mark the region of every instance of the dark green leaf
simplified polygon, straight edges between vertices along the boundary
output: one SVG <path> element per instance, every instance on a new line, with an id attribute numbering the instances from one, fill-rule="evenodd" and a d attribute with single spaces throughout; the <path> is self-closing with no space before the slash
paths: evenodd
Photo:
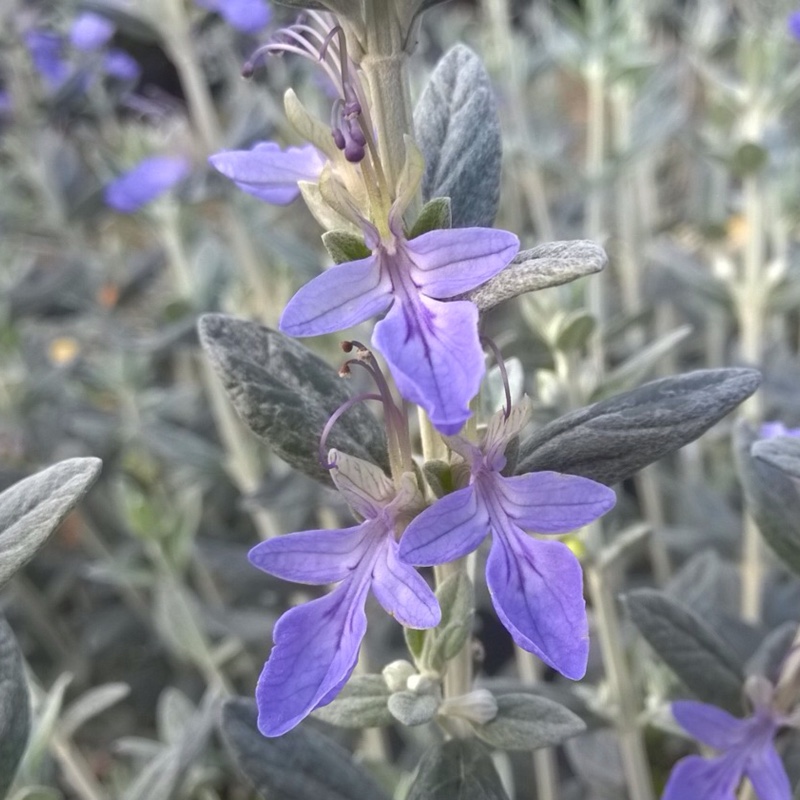
<path id="1" fill-rule="evenodd" d="M 658 380 L 558 418 L 521 442 L 517 474 L 543 470 L 551 470 L 588 477 L 608 485 L 613 485 L 697 438 L 754 392 L 760 383 L 760 375 L 756 370 L 740 368 L 699 371 Z"/>
<path id="2" fill-rule="evenodd" d="M 424 198 L 449 197 L 451 201 L 453 227 L 491 226 L 497 211 L 499 197 L 501 162 L 501 141 L 500 126 L 491 81 L 479 57 L 464 45 L 458 44 L 444 55 L 433 72 L 414 113 L 414 123 L 418 143 L 426 163 L 423 190 Z"/>
<path id="3" fill-rule="evenodd" d="M 735 714 L 742 714 L 743 665 L 722 639 L 691 610 L 662 592 L 651 589 L 639 589 L 630 592 L 623 598 L 632 620 L 652 648 L 700 700 L 726 709 Z"/>
<path id="4" fill-rule="evenodd" d="M 222 380 L 235 408 L 250 429 L 273 447 L 278 456 L 297 469 L 314 478 L 328 483 L 330 474 L 319 464 L 318 447 L 321 434 L 330 416 L 351 397 L 346 383 L 333 368 L 296 341 L 278 332 L 254 323 L 219 314 L 207 314 L 200 319 L 199 328 L 201 342 L 212 364 Z M 383 427 L 364 405 L 357 404 L 346 412 L 334 427 L 328 439 L 328 446 L 388 468 L 388 458 Z"/>
<path id="5" fill-rule="evenodd" d="M 98 458 L 74 458 L 59 463 L 27 478 L 12 486 L 0 495 L 0 587 L 31 558 L 90 488 L 99 475 L 102 463 Z"/>
<path id="6" fill-rule="evenodd" d="M 336 743 L 312 727 L 304 725 L 276 738 L 265 738 L 257 730 L 255 703 L 240 699 L 227 701 L 223 709 L 221 728 L 222 737 L 235 762 L 259 795 L 266 800 L 386 800 L 386 796 L 367 772 L 355 764 L 350 754 Z"/>
<path id="7" fill-rule="evenodd" d="M 405 800 L 509 800 L 487 750 L 479 741 L 472 739 L 456 739 L 435 745 L 428 750 L 420 763 L 416 777 Z"/>
<path id="8" fill-rule="evenodd" d="M 430 200 L 425 205 L 408 233 L 408 240 L 413 239 L 423 234 L 434 230 L 447 229 L 452 226 L 451 202 L 449 197 L 439 197 Z"/>
<path id="9" fill-rule="evenodd" d="M 363 238 L 348 231 L 335 230 L 322 233 L 323 243 L 335 264 L 339 264 L 366 258 L 370 256 L 371 252 L 364 242 Z"/>
<path id="10" fill-rule="evenodd" d="M 23 668 L 22 660 L 10 627 L 4 618 L 0 617 L 0 797 L 5 797 L 14 777 L 18 764 L 26 746 L 30 725 L 30 716 L 28 690 Z"/>

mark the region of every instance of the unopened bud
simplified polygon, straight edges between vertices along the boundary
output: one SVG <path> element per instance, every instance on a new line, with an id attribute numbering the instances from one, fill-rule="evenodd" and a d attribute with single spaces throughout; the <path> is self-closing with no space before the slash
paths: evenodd
<path id="1" fill-rule="evenodd" d="M 404 690 L 408 688 L 407 683 L 410 678 L 416 674 L 416 669 L 410 662 L 403 660 L 397 660 L 384 667 L 382 674 L 387 686 L 392 693 Z"/>
<path id="2" fill-rule="evenodd" d="M 477 689 L 467 694 L 444 700 L 440 706 L 439 713 L 448 716 L 461 718 L 480 725 L 486 724 L 496 717 L 498 710 L 498 704 L 493 694 L 488 689 Z"/>

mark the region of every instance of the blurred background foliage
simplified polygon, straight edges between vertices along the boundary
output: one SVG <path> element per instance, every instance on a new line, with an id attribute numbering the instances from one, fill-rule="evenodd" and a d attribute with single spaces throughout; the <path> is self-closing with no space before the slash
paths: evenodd
<path id="1" fill-rule="evenodd" d="M 289 85 L 326 120 L 330 101 L 310 64 L 295 58 L 270 60 L 249 82 L 239 77 L 242 63 L 293 11 L 275 6 L 271 26 L 255 35 L 234 30 L 223 18 L 187 0 L 52 2 L 5 0 L 0 13 L 0 489 L 61 458 L 96 455 L 104 460 L 102 478 L 49 544 L 0 596 L 36 690 L 31 739 L 11 796 L 18 798 L 243 800 L 255 796 L 213 734 L 219 696 L 250 693 L 268 650 L 272 623 L 286 607 L 316 590 L 284 584 L 252 569 L 244 556 L 258 538 L 310 527 L 335 526 L 347 513 L 331 492 L 289 469 L 242 427 L 197 347 L 197 316 L 219 310 L 274 326 L 284 302 L 326 263 L 317 224 L 301 204 L 274 208 L 236 191 L 206 165 L 217 149 L 245 147 L 263 139 L 297 142 L 282 113 L 281 95 Z M 494 81 L 504 133 L 504 178 L 497 226 L 518 232 L 524 248 L 550 240 L 588 238 L 605 245 L 611 259 L 605 273 L 505 304 L 492 312 L 486 326 L 507 357 L 516 393 L 532 394 L 539 422 L 654 378 L 700 367 L 751 365 L 765 373 L 761 393 L 743 410 L 748 419 L 800 424 L 799 308 L 800 48 L 786 22 L 793 6 L 779 0 L 480 0 L 452 0 L 426 13 L 411 67 L 415 97 L 441 54 L 461 40 L 481 54 Z M 796 617 L 800 583 L 763 557 L 768 580 L 741 567 L 742 500 L 730 453 L 730 422 L 624 484 L 611 530 L 630 534 L 611 591 L 657 582 L 701 612 L 744 658 L 778 625 Z M 567 798 L 623 797 L 613 735 L 601 724 L 570 743 L 558 761 Z M 190 158 L 191 175 L 134 215 L 117 213 L 103 203 L 105 185 L 152 154 Z M 478 625 L 485 677 L 501 682 L 514 672 L 511 644 L 482 597 Z M 407 729 L 387 740 L 393 763 L 374 768 L 385 787 L 399 785 L 428 741 L 425 731 Z M 673 679 L 626 632 L 625 647 L 651 710 L 668 694 Z M 69 44 L 70 25 L 86 10 L 104 15 L 116 28 L 103 49 L 85 52 Z M 375 614 L 365 661 L 378 667 L 403 654 L 400 628 Z M 594 666 L 573 699 L 588 714 L 608 701 L 595 647 Z M 656 726 L 647 740 L 658 781 L 682 749 Z M 108 50 L 123 51 L 138 66 L 121 76 L 108 71 Z M 53 37 L 58 66 L 43 64 L 33 35 Z M 376 741 L 335 733 L 370 763 Z M 521 763 L 508 761 L 505 776 L 527 797 Z M 334 339 L 308 343 L 333 364 L 339 359 Z M 495 374 L 483 399 L 494 408 L 502 394 Z M 564 687 L 539 674 L 563 701 Z"/>

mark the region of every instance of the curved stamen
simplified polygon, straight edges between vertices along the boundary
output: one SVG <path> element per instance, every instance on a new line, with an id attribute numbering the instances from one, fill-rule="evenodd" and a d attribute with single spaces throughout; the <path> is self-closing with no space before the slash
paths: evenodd
<path id="1" fill-rule="evenodd" d="M 493 340 L 486 336 L 481 336 L 479 341 L 484 345 L 492 352 L 501 375 L 505 394 L 505 399 L 506 403 L 504 411 L 504 417 L 507 421 L 511 412 L 511 397 L 510 386 L 507 372 L 501 352 Z"/>
<path id="2" fill-rule="evenodd" d="M 336 465 L 327 459 L 327 440 L 333 427 L 342 415 L 357 403 L 367 400 L 373 400 L 382 401 L 383 399 L 380 394 L 374 393 L 362 393 L 349 399 L 338 408 L 331 416 L 326 423 L 320 436 L 320 439 L 318 452 L 319 462 L 323 469 L 330 470 Z"/>

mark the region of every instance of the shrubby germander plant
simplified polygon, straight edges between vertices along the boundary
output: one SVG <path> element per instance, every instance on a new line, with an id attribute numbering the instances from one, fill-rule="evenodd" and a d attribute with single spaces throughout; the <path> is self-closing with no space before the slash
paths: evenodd
<path id="1" fill-rule="evenodd" d="M 100 285 L 87 326 L 98 339 L 129 340 L 98 369 L 71 336 L 53 341 L 47 357 L 62 373 L 21 392 L 19 418 L 52 442 L 25 463 L 96 447 L 109 462 L 88 514 L 93 523 L 92 553 L 104 563 L 73 571 L 82 580 L 115 586 L 137 622 L 151 622 L 161 647 L 208 687 L 198 708 L 167 679 L 157 712 L 160 742 L 122 741 L 134 753 L 129 780 L 98 772 L 69 743 L 77 727 L 124 696 L 127 686 L 101 685 L 58 713 L 68 679 L 62 672 L 44 702 L 6 623 L 0 621 L 0 795 L 16 777 L 17 799 L 50 772 L 41 757 L 47 740 L 70 788 L 82 799 L 165 800 L 181 791 L 206 800 L 227 793 L 218 768 L 195 770 L 216 723 L 236 764 L 265 796 L 383 798 L 386 792 L 308 717 L 349 729 L 401 725 L 402 741 L 423 758 L 408 775 L 408 798 L 508 798 L 489 751 L 534 751 L 537 797 L 677 798 L 788 800 L 797 781 L 798 615 L 773 599 L 794 588 L 785 571 L 800 572 L 800 439 L 795 418 L 754 425 L 786 404 L 751 401 L 734 431 L 735 461 L 749 517 L 741 566 L 746 623 L 732 615 L 730 567 L 712 552 L 694 553 L 671 579 L 660 498 L 694 496 L 642 470 L 697 438 L 755 391 L 761 376 L 749 368 L 707 369 L 636 385 L 689 334 L 684 327 L 645 345 L 641 275 L 634 258 L 648 203 L 640 179 L 663 165 L 644 156 L 677 129 L 668 92 L 682 75 L 650 73 L 639 7 L 604 16 L 601 1 L 568 26 L 537 7 L 519 24 L 550 31 L 546 57 L 585 77 L 588 113 L 583 230 L 599 241 L 613 211 L 615 274 L 598 276 L 606 257 L 599 245 L 582 239 L 521 249 L 518 235 L 493 227 L 502 180 L 496 90 L 513 120 L 510 186 L 522 192 L 541 233 L 551 229 L 526 141 L 513 53 L 485 46 L 495 84 L 477 54 L 460 44 L 447 51 L 414 104 L 407 74 L 423 16 L 437 0 L 336 0 L 295 4 L 296 22 L 268 36 L 273 10 L 262 0 L 114 3 L 96 0 L 51 26 L 38 12 L 20 18 L 20 39 L 39 104 L 66 126 L 47 132 L 67 155 L 57 191 L 35 153 L 19 149 L 39 111 L 8 70 L 0 77 L 9 157 L 48 212 L 44 230 L 85 265 L 97 249 L 115 263 L 141 236 L 162 246 L 170 290 L 144 296 L 148 319 L 163 312 L 157 336 L 130 335 L 125 305 L 158 265 L 119 285 Z M 716 286 L 702 285 L 692 263 L 689 279 L 735 318 L 742 362 L 761 365 L 767 342 L 766 311 L 784 285 L 788 234 L 768 227 L 763 206 L 781 207 L 762 165 L 785 156 L 770 126 L 784 49 L 761 45 L 760 11 L 741 5 L 751 29 L 740 43 L 745 86 L 705 70 L 707 96 L 742 111 L 732 146 L 707 119 L 712 153 L 740 181 L 749 247 L 713 245 Z M 0 586 L 23 567 L 99 475 L 98 460 L 78 457 L 39 473 L 0 494 Z M 218 173 L 269 205 L 287 206 L 301 197 L 319 225 L 332 266 L 307 280 L 293 254 L 287 284 L 261 269 L 256 243 L 281 251 L 284 222 L 310 220 L 301 210 L 228 204 Z M 323 114 L 309 112 L 308 84 L 287 89 L 275 140 L 250 144 L 257 113 L 243 114 L 227 97 L 265 90 L 224 81 L 227 68 L 250 49 L 243 72 L 274 84 L 310 65 Z M 225 614 L 224 601 L 257 585 L 292 607 L 273 622 L 272 648 L 251 700 L 219 697 L 252 687 L 258 668 L 245 647 L 248 624 Z M 131 36 L 163 48 L 176 67 L 187 108 L 136 92 L 141 68 L 123 48 Z M 255 568 L 219 593 L 194 534 L 207 527 L 247 542 Z M 492 609 L 513 640 L 519 678 L 486 676 L 474 636 L 476 609 Z M 623 559 L 633 561 L 646 541 L 658 589 L 638 588 L 623 595 L 627 616 L 670 671 L 651 660 L 622 624 L 615 601 Z M 294 482 L 270 461 L 269 478 L 238 430 L 213 368 L 245 423 L 308 482 Z M 57 416 L 69 422 L 66 443 L 31 411 L 70 370 Z M 125 653 L 115 607 L 106 622 L 89 619 L 86 640 Z M 274 320 L 277 330 L 216 312 L 203 315 L 199 328 L 207 362 L 186 350 L 197 314 L 222 308 Z M 333 366 L 298 340 L 334 333 L 347 338 Z M 695 65 L 716 48 L 703 39 L 724 15 L 686 31 Z M 10 318 L 36 317 L 39 293 L 12 292 Z M 534 335 L 538 352 L 506 361 L 488 331 L 505 347 Z M 708 355 L 731 335 L 715 316 L 704 330 Z M 92 165 L 88 184 L 75 180 L 73 142 Z M 74 314 L 63 286 L 47 296 L 44 308 Z M 676 471 L 699 492 L 697 450 Z M 244 531 L 237 528 L 230 489 L 248 497 Z M 654 134 L 637 94 L 664 107 Z M 17 330 L 2 315 L 1 346 L 14 352 Z M 265 236 L 246 225 L 257 208 L 272 221 Z M 781 565 L 765 579 L 761 535 Z M 333 506 L 309 521 L 321 491 L 335 492 Z M 562 743 L 574 775 L 566 778 L 551 748 Z M 620 300 L 627 324 L 616 331 L 606 315 Z M 376 656 L 375 642 L 394 633 L 393 656 Z M 230 261 L 242 272 L 229 292 L 221 275 Z M 648 520 L 626 528 L 634 496 Z M 485 5 L 496 36 L 502 3 Z M 707 503 L 701 526 L 713 529 L 718 515 Z M 541 117 L 546 151 L 547 104 L 530 103 Z M 50 647 L 61 633 L 38 619 Z M 214 99 L 202 71 L 208 66 L 220 91 Z M 292 512 L 271 514 L 264 497 Z M 81 314 L 92 295 L 80 284 Z M 622 297 L 602 290 L 618 279 Z M 37 596 L 20 580 L 22 600 Z M 581 280 L 561 292 L 539 290 Z M 345 504 L 356 520 L 337 519 Z M 516 797 L 533 795 L 518 781 Z M 604 139 L 613 130 L 613 159 Z"/>

